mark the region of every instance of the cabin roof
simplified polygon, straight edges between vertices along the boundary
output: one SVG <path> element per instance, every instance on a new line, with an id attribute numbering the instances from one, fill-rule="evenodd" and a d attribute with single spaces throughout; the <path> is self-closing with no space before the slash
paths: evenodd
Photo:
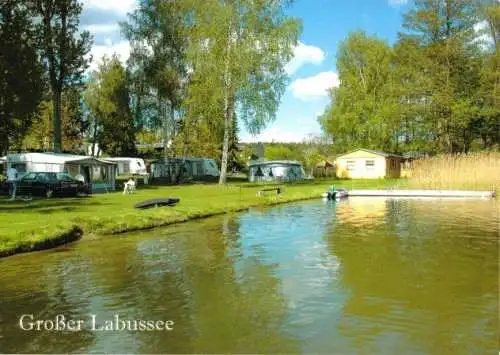
<path id="1" fill-rule="evenodd" d="M 377 155 L 384 157 L 391 157 L 404 158 L 400 155 L 394 154 L 381 151 L 368 149 L 362 148 L 358 148 L 342 154 L 338 155 L 337 158 L 342 157 L 349 154 L 359 151 L 363 151 Z"/>

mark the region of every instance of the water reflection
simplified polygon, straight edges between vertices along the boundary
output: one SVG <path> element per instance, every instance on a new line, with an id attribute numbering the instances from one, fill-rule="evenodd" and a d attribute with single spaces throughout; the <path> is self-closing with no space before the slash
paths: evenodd
<path id="1" fill-rule="evenodd" d="M 369 198 L 355 198 L 339 202 L 312 201 L 208 219 L 150 232 L 111 237 L 78 243 L 55 251 L 28 254 L 0 260 L 0 350 L 4 352 L 159 353 L 367 353 L 480 354 L 496 350 L 498 283 L 498 205 L 487 201 L 400 200 Z M 16 323 L 23 312 L 50 319 L 59 313 L 75 319 L 86 319 L 92 313 L 102 320 L 118 315 L 123 319 L 174 320 L 174 332 L 98 332 L 87 329 L 74 333 L 23 332 Z"/>
<path id="2" fill-rule="evenodd" d="M 496 350 L 497 332 L 498 266 L 498 222 L 492 213 L 497 207 L 489 201 L 443 201 L 379 200 L 380 208 L 385 204 L 385 213 L 379 214 L 376 228 L 360 227 L 358 214 L 345 214 L 342 221 L 328 235 L 330 252 L 340 259 L 342 264 L 341 281 L 350 291 L 350 296 L 344 307 L 344 316 L 338 331 L 345 336 L 352 339 L 356 348 L 364 352 L 395 353 L 402 349 L 407 353 L 441 354 L 445 353 L 462 354 L 483 353 Z M 352 199 L 347 203 L 359 209 L 366 202 L 362 199 Z"/>

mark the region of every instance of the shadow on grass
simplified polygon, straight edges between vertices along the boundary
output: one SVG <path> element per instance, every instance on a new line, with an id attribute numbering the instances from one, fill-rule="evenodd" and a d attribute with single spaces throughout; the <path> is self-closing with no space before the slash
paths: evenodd
<path id="1" fill-rule="evenodd" d="M 102 202 L 85 198 L 69 198 L 65 199 L 61 198 L 43 199 L 35 199 L 28 201 L 24 201 L 20 200 L 12 201 L 0 198 L 0 213 L 19 213 L 25 211 L 32 211 L 41 213 L 70 212 L 79 208 L 107 204 Z"/>

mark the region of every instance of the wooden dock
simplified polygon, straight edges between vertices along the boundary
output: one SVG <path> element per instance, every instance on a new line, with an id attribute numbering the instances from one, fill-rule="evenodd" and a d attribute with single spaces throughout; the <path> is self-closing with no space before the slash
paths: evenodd
<path id="1" fill-rule="evenodd" d="M 366 197 L 370 196 L 387 197 L 448 197 L 467 198 L 465 197 L 474 198 L 496 198 L 496 192 L 492 191 L 473 191 L 451 190 L 419 190 L 415 189 L 407 190 L 398 190 L 348 190 L 348 197 L 362 196 Z"/>

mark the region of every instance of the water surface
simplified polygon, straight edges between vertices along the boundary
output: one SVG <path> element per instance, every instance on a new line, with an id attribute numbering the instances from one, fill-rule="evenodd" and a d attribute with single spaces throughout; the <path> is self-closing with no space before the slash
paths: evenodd
<path id="1" fill-rule="evenodd" d="M 0 259 L 0 352 L 9 353 L 282 353 L 349 354 L 496 354 L 498 342 L 498 202 L 487 200 L 403 200 L 379 198 L 354 198 L 341 202 L 309 201 L 186 223 L 149 232 L 115 236 L 80 242 L 53 250 Z M 117 315 L 123 320 L 174 320 L 174 331 L 127 331 L 105 332 L 91 329 L 89 315 L 95 315 L 99 324 Z M 54 319 L 57 315 L 88 321 L 82 331 L 24 331 L 17 325 L 22 314 L 33 314 L 36 319 Z"/>

